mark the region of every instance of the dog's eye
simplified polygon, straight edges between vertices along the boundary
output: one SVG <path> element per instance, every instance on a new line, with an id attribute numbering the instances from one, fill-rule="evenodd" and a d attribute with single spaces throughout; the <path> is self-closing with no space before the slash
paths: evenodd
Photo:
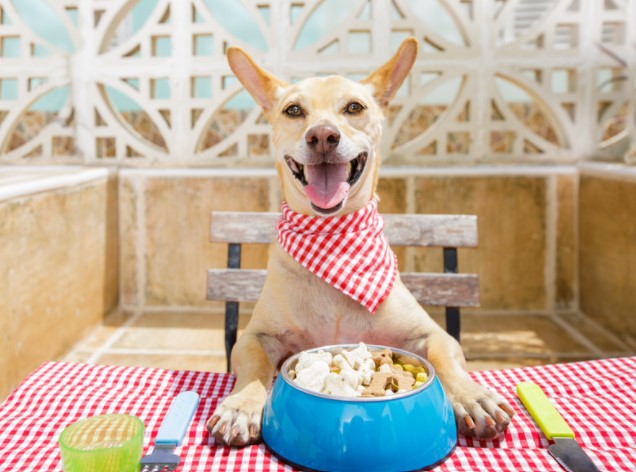
<path id="1" fill-rule="evenodd" d="M 361 112 L 364 110 L 364 106 L 357 102 L 352 102 L 347 105 L 347 106 L 345 110 L 346 113 L 351 114 L 356 114 Z"/>
<path id="2" fill-rule="evenodd" d="M 303 111 L 301 107 L 297 105 L 293 104 L 288 107 L 284 110 L 284 113 L 291 117 L 299 117 L 303 115 Z"/>

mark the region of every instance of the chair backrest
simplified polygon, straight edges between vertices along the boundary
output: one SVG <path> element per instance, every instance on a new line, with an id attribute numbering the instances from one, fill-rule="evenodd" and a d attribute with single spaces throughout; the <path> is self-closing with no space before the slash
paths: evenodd
<path id="1" fill-rule="evenodd" d="M 383 214 L 385 234 L 391 246 L 443 247 L 444 273 L 426 273 L 400 272 L 401 280 L 421 304 L 446 307 L 446 330 L 459 341 L 460 325 L 460 307 L 479 307 L 479 279 L 477 274 L 458 274 L 457 247 L 476 247 L 478 242 L 477 227 L 477 217 L 472 215 Z M 270 244 L 276 237 L 275 227 L 280 213 L 235 212 L 212 212 L 210 233 L 212 242 L 228 243 L 228 265 L 226 269 L 208 269 L 207 288 L 207 300 L 226 301 L 225 339 L 228 369 L 231 349 L 235 342 L 238 325 L 238 302 L 257 301 L 264 283 L 267 270 L 240 269 L 241 243 Z"/>

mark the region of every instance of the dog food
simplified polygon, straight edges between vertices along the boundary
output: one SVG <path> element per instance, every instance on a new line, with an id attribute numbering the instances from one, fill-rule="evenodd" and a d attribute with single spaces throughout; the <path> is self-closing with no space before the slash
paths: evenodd
<path id="1" fill-rule="evenodd" d="M 302 352 L 296 363 L 288 373 L 291 379 L 298 385 L 306 389 L 325 394 L 348 397 L 374 397 L 406 392 L 424 384 L 428 378 L 427 370 L 414 358 L 398 355 L 387 349 L 371 352 L 363 342 L 356 347 L 348 350 L 344 349 L 335 354 L 322 350 L 314 352 Z"/>

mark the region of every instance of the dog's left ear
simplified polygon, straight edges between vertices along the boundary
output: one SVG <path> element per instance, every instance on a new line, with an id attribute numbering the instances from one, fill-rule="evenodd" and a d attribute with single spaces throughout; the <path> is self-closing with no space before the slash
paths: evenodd
<path id="1" fill-rule="evenodd" d="M 367 77 L 360 82 L 372 85 L 374 97 L 382 107 L 386 107 L 393 98 L 409 73 L 416 59 L 418 48 L 418 43 L 417 39 L 411 36 L 403 41 L 395 55 L 390 60 Z"/>

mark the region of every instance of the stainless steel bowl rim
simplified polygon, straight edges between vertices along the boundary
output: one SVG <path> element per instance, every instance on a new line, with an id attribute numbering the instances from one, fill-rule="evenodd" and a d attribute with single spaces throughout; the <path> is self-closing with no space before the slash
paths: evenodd
<path id="1" fill-rule="evenodd" d="M 369 350 L 381 350 L 388 349 L 395 353 L 415 358 L 427 369 L 428 375 L 427 381 L 422 385 L 409 391 L 391 395 L 366 397 L 353 397 L 334 395 L 313 391 L 300 386 L 293 381 L 289 376 L 290 365 L 297 360 L 300 355 L 304 352 L 311 353 L 321 351 L 327 351 L 331 352 L 335 350 L 350 349 L 358 348 L 359 344 L 339 344 L 323 346 L 302 351 L 289 357 L 283 364 L 280 371 L 280 375 L 285 382 L 293 388 L 309 395 L 335 401 L 358 402 L 396 401 L 412 395 L 417 394 L 428 388 L 434 381 L 436 374 L 434 369 L 431 363 L 422 357 L 412 352 L 401 349 L 388 346 L 380 345 L 365 344 Z"/>

